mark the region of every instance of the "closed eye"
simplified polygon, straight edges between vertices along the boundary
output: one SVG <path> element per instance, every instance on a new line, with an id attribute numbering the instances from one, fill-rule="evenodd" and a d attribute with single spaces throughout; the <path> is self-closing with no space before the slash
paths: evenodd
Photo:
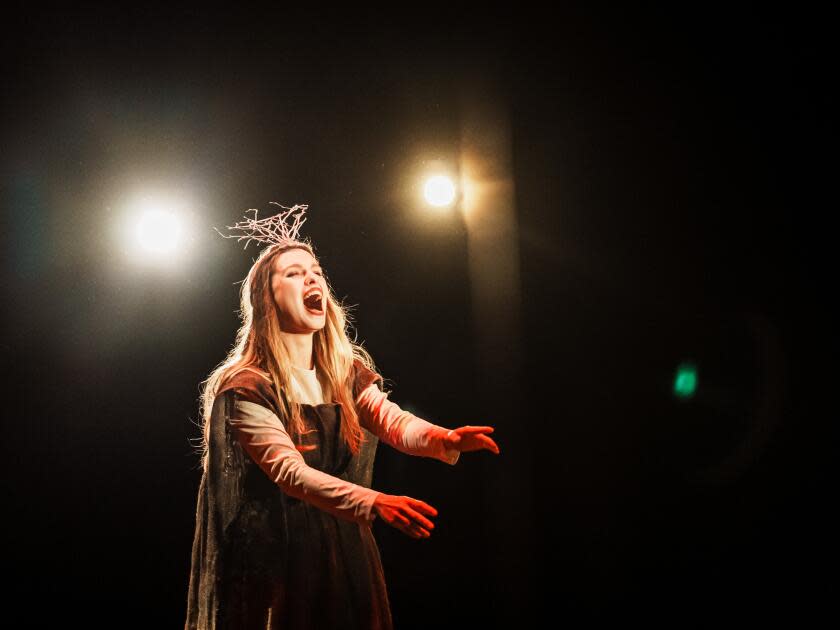
<path id="1" fill-rule="evenodd" d="M 292 270 L 288 271 L 285 277 L 290 277 L 296 275 L 300 273 L 300 269 L 294 269 L 296 270 Z M 323 272 L 321 269 L 317 269 L 319 270 L 314 271 L 315 274 L 321 277 L 323 277 Z M 295 267 L 300 267 L 297 265 L 295 265 Z"/>

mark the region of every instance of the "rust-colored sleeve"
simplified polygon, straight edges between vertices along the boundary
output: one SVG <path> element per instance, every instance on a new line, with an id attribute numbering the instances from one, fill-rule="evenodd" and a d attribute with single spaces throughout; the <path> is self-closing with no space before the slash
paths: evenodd
<path id="1" fill-rule="evenodd" d="M 237 399 L 248 401 L 266 408 L 281 417 L 281 405 L 274 390 L 271 379 L 252 368 L 242 368 L 241 370 L 230 376 L 218 390 L 217 396 L 228 390 L 234 390 Z"/>
<path id="2" fill-rule="evenodd" d="M 365 366 L 360 359 L 354 359 L 353 366 L 353 376 L 352 387 L 354 400 L 358 398 L 361 393 L 372 383 L 379 383 L 380 389 L 384 388 L 384 377 Z"/>

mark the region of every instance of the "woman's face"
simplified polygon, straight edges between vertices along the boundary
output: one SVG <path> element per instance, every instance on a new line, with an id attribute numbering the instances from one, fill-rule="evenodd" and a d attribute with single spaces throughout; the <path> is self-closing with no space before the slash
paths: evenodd
<path id="1" fill-rule="evenodd" d="M 291 249 L 280 254 L 275 260 L 271 281 L 271 288 L 275 303 L 279 310 L 281 329 L 286 332 L 300 334 L 311 333 L 324 328 L 326 321 L 327 287 L 319 262 L 305 249 Z"/>

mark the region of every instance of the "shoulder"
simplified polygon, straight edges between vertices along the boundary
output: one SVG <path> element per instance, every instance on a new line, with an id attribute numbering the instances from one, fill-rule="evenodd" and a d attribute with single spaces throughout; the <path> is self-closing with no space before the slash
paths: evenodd
<path id="1" fill-rule="evenodd" d="M 363 391 L 373 383 L 377 383 L 382 390 L 384 384 L 384 380 L 382 376 L 375 371 L 369 368 L 363 361 L 358 358 L 354 358 L 352 374 L 353 384 L 353 390 L 354 398 L 358 398 Z"/>
<path id="2" fill-rule="evenodd" d="M 272 380 L 266 372 L 250 367 L 245 367 L 227 377 L 220 386 L 216 394 L 218 396 L 226 392 L 233 392 L 237 398 L 263 406 L 273 410 L 279 408 Z"/>
<path id="3" fill-rule="evenodd" d="M 219 386 L 218 393 L 231 389 L 243 388 L 252 389 L 259 389 L 270 388 L 272 384 L 272 380 L 268 374 L 256 368 L 244 367 L 229 375 L 225 379 Z"/>

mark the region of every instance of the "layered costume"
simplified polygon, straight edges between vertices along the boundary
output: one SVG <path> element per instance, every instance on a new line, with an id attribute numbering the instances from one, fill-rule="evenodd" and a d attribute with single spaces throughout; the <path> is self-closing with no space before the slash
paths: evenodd
<path id="1" fill-rule="evenodd" d="M 398 408 L 381 390 L 382 378 L 356 359 L 351 374 L 353 395 L 364 436 L 359 454 L 354 456 L 340 434 L 342 404 L 324 401 L 313 370 L 294 370 L 289 399 L 300 403 L 305 426 L 298 445 L 294 444 L 280 421 L 282 408 L 269 378 L 258 370 L 244 369 L 230 377 L 217 391 L 210 419 L 207 461 L 199 489 L 188 599 L 186 629 L 219 630 L 339 628 L 380 629 L 393 627 L 379 551 L 370 528 L 376 516 L 372 506 L 379 493 L 371 488 L 373 462 L 379 439 L 407 454 L 436 458 L 455 465 L 460 451 L 446 449 L 444 439 L 449 431 Z"/>

